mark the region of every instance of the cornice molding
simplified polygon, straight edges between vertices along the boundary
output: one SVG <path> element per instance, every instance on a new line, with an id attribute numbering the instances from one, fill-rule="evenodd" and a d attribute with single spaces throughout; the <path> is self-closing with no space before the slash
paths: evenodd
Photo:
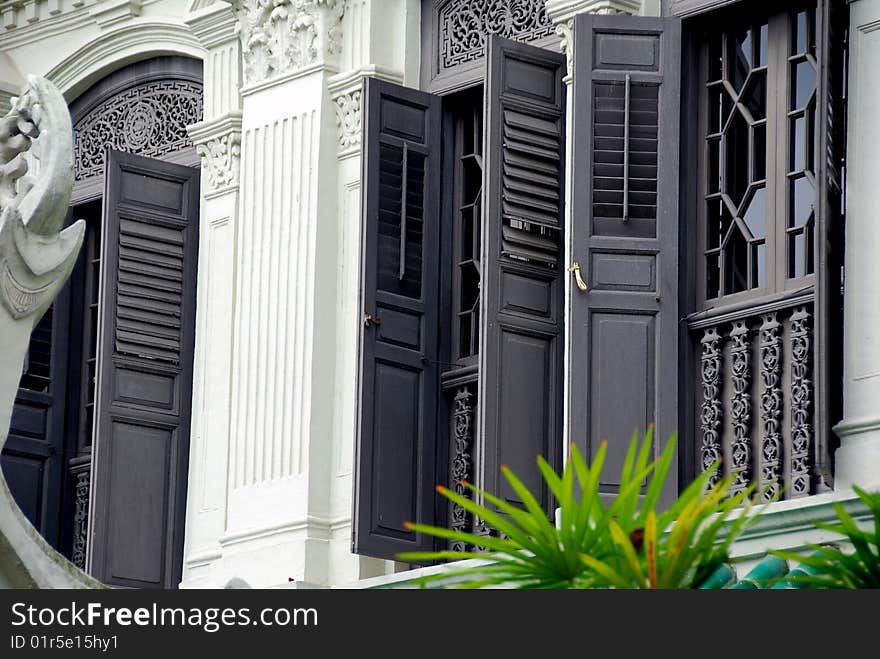
<path id="1" fill-rule="evenodd" d="M 195 35 L 204 46 L 209 49 L 214 46 L 223 44 L 236 36 L 237 17 L 230 4 L 222 0 L 215 0 L 212 4 L 197 8 L 184 17 L 184 22 L 189 25 Z"/>
<path id="2" fill-rule="evenodd" d="M 120 61 L 133 61 L 146 55 L 179 54 L 201 59 L 205 57 L 205 51 L 189 27 L 181 22 L 170 20 L 139 18 L 104 34 L 82 46 L 45 74 L 62 92 L 69 102 L 96 80 L 100 78 L 109 67 Z"/>

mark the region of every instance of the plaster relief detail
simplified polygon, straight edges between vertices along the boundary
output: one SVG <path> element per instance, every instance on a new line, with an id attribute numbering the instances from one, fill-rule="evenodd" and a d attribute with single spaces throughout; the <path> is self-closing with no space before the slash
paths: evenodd
<path id="1" fill-rule="evenodd" d="M 211 192 L 236 185 L 238 181 L 241 147 L 241 134 L 237 132 L 231 132 L 196 144 L 197 153 L 201 156 L 204 170 L 207 174 L 208 186 Z"/>
<path id="2" fill-rule="evenodd" d="M 334 57 L 340 53 L 342 40 L 341 22 L 345 9 L 344 0 L 231 0 L 238 19 L 236 29 L 241 39 L 245 79 L 249 83 L 254 83 Z"/>
<path id="3" fill-rule="evenodd" d="M 336 115 L 336 122 L 338 130 L 338 145 L 340 150 L 344 150 L 361 145 L 361 112 L 362 94 L 361 89 L 357 88 L 340 94 L 333 99 Z"/>

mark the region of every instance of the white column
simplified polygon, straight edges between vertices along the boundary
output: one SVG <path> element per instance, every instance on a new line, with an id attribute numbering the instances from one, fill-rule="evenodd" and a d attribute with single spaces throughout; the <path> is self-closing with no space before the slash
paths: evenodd
<path id="1" fill-rule="evenodd" d="M 219 587 L 225 585 L 216 568 L 222 554 L 220 542 L 226 528 L 227 474 L 230 434 L 229 430 L 232 323 L 234 305 L 235 239 L 239 226 L 239 169 L 241 130 L 241 65 L 240 42 L 235 31 L 236 18 L 227 2 L 218 2 L 188 16 L 186 20 L 207 51 L 204 62 L 204 120 L 189 127 L 189 133 L 202 159 L 201 201 L 195 356 L 185 547 L 182 587 Z"/>
<path id="2" fill-rule="evenodd" d="M 835 456 L 835 489 L 841 489 L 856 485 L 875 488 L 880 486 L 880 258 L 880 187 L 877 183 L 877 173 L 880 169 L 880 125 L 876 122 L 880 112 L 880 87 L 877 83 L 877 72 L 880 65 L 880 0 L 859 0 L 851 3 L 848 97 L 844 325 L 844 420 L 834 428 L 842 443 Z"/>

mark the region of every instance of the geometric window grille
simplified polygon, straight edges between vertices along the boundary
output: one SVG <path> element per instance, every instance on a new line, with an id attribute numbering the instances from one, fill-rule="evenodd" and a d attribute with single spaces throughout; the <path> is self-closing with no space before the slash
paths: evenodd
<path id="1" fill-rule="evenodd" d="M 766 242 L 767 232 L 767 91 L 768 69 L 768 23 L 764 22 L 720 35 L 710 45 L 708 83 L 709 102 L 707 144 L 707 224 L 706 231 L 707 299 L 765 286 L 767 266 Z"/>
<path id="2" fill-rule="evenodd" d="M 90 111 L 75 124 L 74 165 L 76 181 L 103 174 L 106 148 L 151 157 L 156 157 L 193 146 L 185 128 L 201 120 L 203 111 L 202 83 L 186 80 L 165 80 L 139 84 L 113 96 Z"/>
<path id="3" fill-rule="evenodd" d="M 703 251 L 706 271 L 704 283 L 706 300 L 749 291 L 764 295 L 785 290 L 785 281 L 814 275 L 815 267 L 817 127 L 817 29 L 815 8 L 785 12 L 781 19 L 751 21 L 711 35 L 707 44 L 704 196 L 705 214 Z"/>
<path id="4" fill-rule="evenodd" d="M 816 86 L 817 76 L 815 12 L 811 9 L 798 13 L 792 20 L 792 35 L 789 54 L 790 80 L 790 105 L 788 111 L 789 148 L 787 170 L 788 203 L 786 235 L 787 261 L 787 277 L 801 277 L 813 273 L 813 263 L 815 215 L 816 127 Z"/>

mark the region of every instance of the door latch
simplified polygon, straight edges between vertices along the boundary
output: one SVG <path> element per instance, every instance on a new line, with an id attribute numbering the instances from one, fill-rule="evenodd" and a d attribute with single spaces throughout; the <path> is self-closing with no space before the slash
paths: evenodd
<path id="1" fill-rule="evenodd" d="M 367 312 L 364 312 L 363 317 L 363 323 L 365 327 L 370 327 L 374 325 L 381 325 L 381 319 Z"/>
<path id="2" fill-rule="evenodd" d="M 577 287 L 582 291 L 587 291 L 587 285 L 584 281 L 581 275 L 581 268 L 578 262 L 576 260 L 567 270 L 574 275 Z"/>

